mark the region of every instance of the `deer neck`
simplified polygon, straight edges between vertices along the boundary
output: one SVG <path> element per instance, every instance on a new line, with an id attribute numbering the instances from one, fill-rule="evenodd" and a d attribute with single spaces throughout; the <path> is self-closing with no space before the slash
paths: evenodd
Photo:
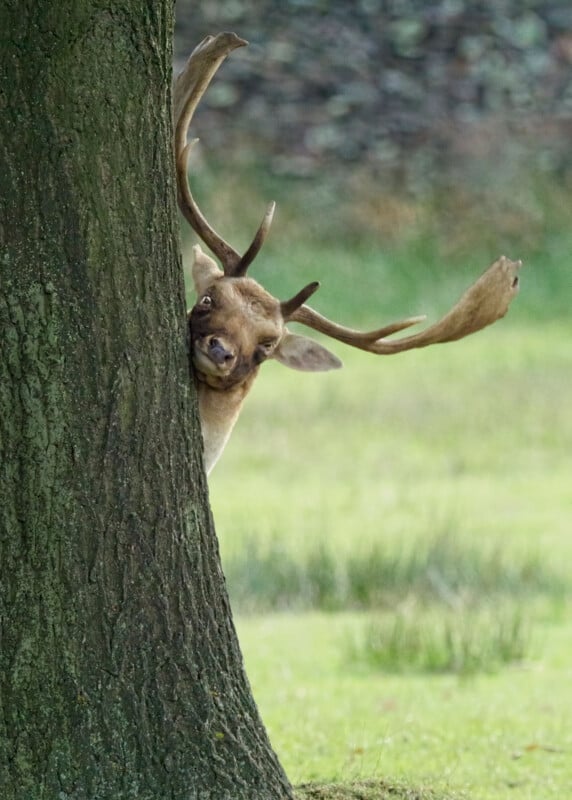
<path id="1" fill-rule="evenodd" d="M 244 400 L 254 382 L 255 374 L 249 376 L 249 379 L 233 387 L 222 389 L 214 388 L 206 383 L 198 373 L 196 382 L 198 395 L 200 420 L 203 440 L 205 469 L 208 475 L 218 460 L 224 449 L 240 413 Z"/>

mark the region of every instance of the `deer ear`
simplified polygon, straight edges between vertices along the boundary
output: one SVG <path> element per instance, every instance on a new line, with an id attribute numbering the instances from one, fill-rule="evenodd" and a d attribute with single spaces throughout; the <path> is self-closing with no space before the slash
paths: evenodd
<path id="1" fill-rule="evenodd" d="M 296 370 L 313 372 L 330 370 L 340 368 L 343 364 L 337 357 L 324 347 L 313 340 L 302 336 L 286 332 L 284 336 L 275 350 L 272 357 L 284 365 Z"/>
<path id="2" fill-rule="evenodd" d="M 197 295 L 201 295 L 215 280 L 224 276 L 223 272 L 212 258 L 203 252 L 199 245 L 192 247 L 194 260 L 192 266 L 192 276 L 195 290 Z"/>

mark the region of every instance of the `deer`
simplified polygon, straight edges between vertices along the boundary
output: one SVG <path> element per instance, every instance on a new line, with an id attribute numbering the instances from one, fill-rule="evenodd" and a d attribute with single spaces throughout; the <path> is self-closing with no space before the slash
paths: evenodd
<path id="1" fill-rule="evenodd" d="M 326 318 L 305 303 L 320 288 L 317 281 L 311 282 L 289 299 L 280 301 L 246 273 L 263 246 L 273 219 L 276 204 L 270 203 L 250 245 L 242 255 L 223 239 L 207 221 L 192 195 L 188 174 L 189 155 L 196 141 L 187 142 L 189 127 L 198 104 L 219 68 L 231 52 L 248 43 L 232 32 L 206 37 L 194 50 L 174 82 L 173 97 L 175 133 L 175 161 L 178 205 L 182 214 L 201 241 L 219 261 L 220 265 L 196 243 L 193 248 L 192 279 L 197 300 L 188 313 L 190 336 L 190 357 L 198 399 L 199 414 L 204 448 L 204 465 L 208 475 L 223 452 L 248 394 L 264 362 L 272 358 L 292 369 L 313 372 L 332 370 L 342 367 L 340 359 L 317 341 L 288 330 L 288 323 L 299 323 L 325 336 L 375 355 L 390 355 L 435 344 L 456 341 L 482 329 L 504 316 L 519 287 L 518 273 L 522 263 L 501 255 L 462 296 L 455 306 L 437 322 L 418 333 L 391 339 L 396 333 L 424 321 L 424 316 L 409 317 L 372 331 L 363 332 L 348 328 Z"/>

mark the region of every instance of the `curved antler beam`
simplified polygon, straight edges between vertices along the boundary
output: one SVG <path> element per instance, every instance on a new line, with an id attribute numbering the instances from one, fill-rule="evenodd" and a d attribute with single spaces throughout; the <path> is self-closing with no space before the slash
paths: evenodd
<path id="1" fill-rule="evenodd" d="M 249 43 L 232 33 L 221 33 L 216 36 L 208 36 L 193 50 L 182 72 L 178 75 L 174 84 L 174 102 L 176 126 L 175 137 L 175 149 L 177 172 L 178 202 L 183 215 L 200 238 L 219 259 L 227 276 L 236 277 L 245 275 L 248 267 L 260 251 L 271 225 L 275 207 L 274 202 L 268 206 L 262 222 L 245 254 L 241 256 L 208 222 L 193 197 L 188 180 L 188 161 L 190 152 L 197 139 L 187 144 L 188 130 L 195 111 L 202 97 L 220 66 L 232 51 Z"/>
<path id="2" fill-rule="evenodd" d="M 392 341 L 384 338 L 405 328 L 423 321 L 426 317 L 412 317 L 372 332 L 359 332 L 339 325 L 327 319 L 309 307 L 304 305 L 291 314 L 290 321 L 298 322 L 349 345 L 380 355 L 390 355 L 407 350 L 460 339 L 489 325 L 505 315 L 512 300 L 518 291 L 519 282 L 518 273 L 522 265 L 522 261 L 513 261 L 501 255 L 462 296 L 456 305 L 439 321 L 420 333 Z"/>

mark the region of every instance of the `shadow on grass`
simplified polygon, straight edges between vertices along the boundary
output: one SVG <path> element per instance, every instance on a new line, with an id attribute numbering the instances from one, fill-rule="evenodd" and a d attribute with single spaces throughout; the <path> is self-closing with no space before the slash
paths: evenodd
<path id="1" fill-rule="evenodd" d="M 314 783 L 304 784 L 295 789 L 296 800 L 468 800 L 466 795 L 457 793 L 453 794 L 433 791 L 425 788 L 414 788 L 401 784 L 397 784 L 376 780 L 368 780 L 342 784 L 318 784 Z"/>

